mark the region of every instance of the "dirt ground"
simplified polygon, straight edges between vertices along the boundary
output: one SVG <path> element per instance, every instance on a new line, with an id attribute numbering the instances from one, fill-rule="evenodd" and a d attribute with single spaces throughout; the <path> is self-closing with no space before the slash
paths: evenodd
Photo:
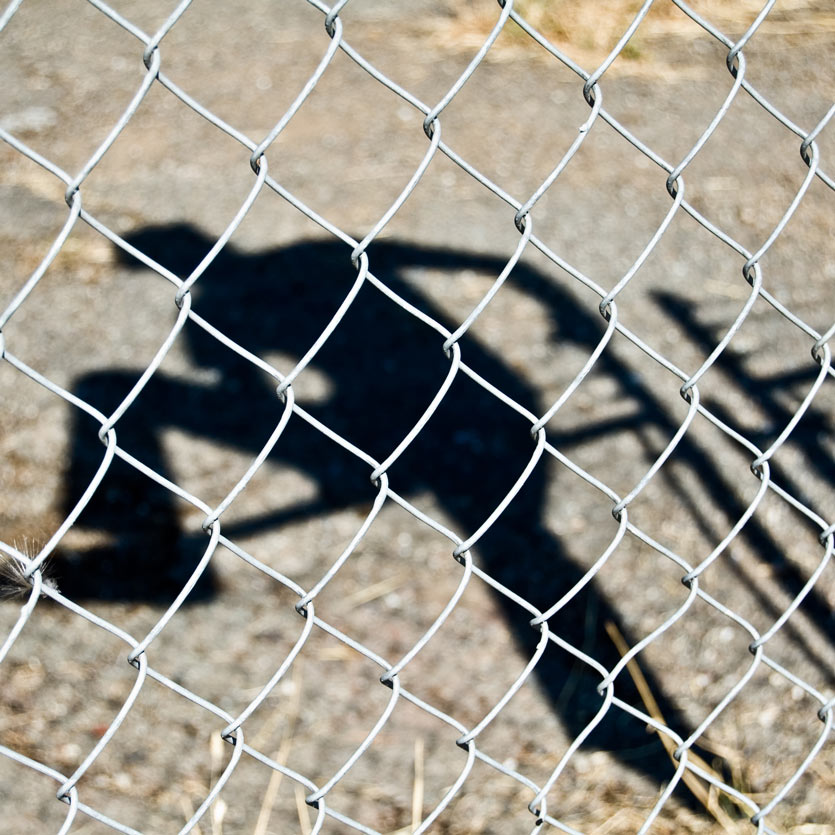
<path id="1" fill-rule="evenodd" d="M 835 834 L 835 745 L 818 712 L 835 691 L 835 580 L 831 563 L 804 589 L 828 554 L 818 536 L 835 517 L 835 383 L 826 374 L 807 411 L 770 463 L 773 481 L 747 524 L 698 581 L 723 610 L 691 594 L 680 578 L 712 553 L 759 494 L 751 461 L 777 440 L 819 377 L 811 336 L 759 296 L 727 348 L 699 383 L 700 401 L 729 431 L 697 414 L 672 455 L 628 507 L 629 531 L 620 531 L 607 490 L 629 495 L 689 415 L 680 377 L 617 332 L 588 376 L 545 427 L 550 445 L 515 499 L 472 549 L 473 575 L 455 558 L 447 529 L 466 540 L 490 516 L 535 454 L 528 419 L 459 371 L 436 413 L 388 473 L 393 497 L 377 512 L 371 466 L 295 414 L 250 484 L 221 517 L 224 537 L 192 591 L 147 650 L 150 673 L 116 733 L 77 783 L 80 810 L 70 833 L 113 832 L 92 810 L 132 833 L 179 832 L 236 759 L 218 733 L 260 693 L 306 629 L 291 584 L 312 590 L 371 517 L 365 536 L 314 600 L 319 622 L 286 673 L 242 726 L 247 748 L 195 833 L 311 833 L 317 814 L 303 799 L 330 780 L 374 728 L 396 692 L 379 681 L 386 667 L 405 656 L 470 579 L 441 628 L 398 676 L 404 690 L 372 744 L 326 796 L 328 816 L 321 832 L 410 832 L 435 808 L 469 765 L 458 739 L 490 713 L 539 650 L 526 601 L 543 612 L 591 575 L 548 624 L 554 635 L 529 677 L 475 741 L 480 756 L 430 831 L 458 835 L 543 831 L 639 832 L 677 767 L 645 720 L 615 705 L 572 756 L 548 794 L 544 824 L 527 807 L 602 704 L 597 675 L 567 644 L 611 669 L 626 651 L 680 612 L 616 678 L 615 696 L 687 739 L 731 692 L 736 694 L 693 744 L 693 756 L 737 797 L 690 773 L 674 787 L 649 832 L 754 833 L 743 795 L 762 809 L 790 782 L 823 735 L 821 749 L 765 820 L 766 832 Z M 179 495 L 117 458 L 48 563 L 60 593 L 99 621 L 42 597 L 0 666 L 0 754 L 12 752 L 69 777 L 107 733 L 138 679 L 127 643 L 104 624 L 141 641 L 165 613 L 206 552 L 205 509 L 223 501 L 267 441 L 285 408 L 269 375 L 189 320 L 147 386 L 115 426 L 120 447 L 184 492 Z M 80 219 L 41 281 L 1 330 L 10 361 L 0 362 L 0 547 L 36 556 L 79 501 L 104 458 L 96 419 L 18 370 L 20 363 L 109 416 L 133 387 L 177 321 L 174 286 Z M 576 278 L 579 272 L 609 292 L 639 257 L 672 207 L 666 172 L 598 117 L 577 153 L 534 208 L 529 223 L 567 270 L 529 245 L 504 285 L 460 341 L 462 362 L 515 402 L 540 416 L 563 394 L 607 332 L 599 295 Z M 235 215 L 255 183 L 249 151 L 155 81 L 126 127 L 80 187 L 84 212 L 181 278 L 189 275 Z M 0 128 L 75 177 L 114 125 L 143 81 L 142 43 L 90 3 L 25 0 L 0 35 Z M 338 51 L 309 98 L 267 152 L 270 173 L 287 194 L 361 241 L 403 189 L 429 148 L 421 112 Z M 227 246 L 193 287 L 194 311 L 242 347 L 287 375 L 322 331 L 356 278 L 348 246 L 266 186 Z M 322 11 L 301 0 L 237 4 L 196 0 L 160 43 L 161 71 L 191 98 L 258 143 L 301 91 L 330 46 Z M 431 402 L 451 369 L 438 332 L 367 282 L 330 339 L 292 385 L 297 404 L 379 462 L 388 457 Z M 490 289 L 521 240 L 511 207 L 438 151 L 415 190 L 367 250 L 372 273 L 420 313 L 454 331 Z M 510 23 L 480 66 L 441 115 L 442 143 L 522 204 L 566 153 L 590 113 L 581 78 Z M 599 83 L 603 108 L 659 157 L 676 166 L 699 139 L 733 87 L 724 47 L 673 5 L 658 3 Z M 616 303 L 620 322 L 666 361 L 692 375 L 746 305 L 745 258 L 680 209 Z M 689 205 L 751 253 L 766 243 L 808 175 L 797 136 L 741 89 L 715 132 L 682 174 Z M 350 0 L 341 13 L 344 40 L 379 71 L 430 108 L 443 99 L 501 14 L 495 2 Z M 776 6 L 744 50 L 744 80 L 804 132 L 833 107 L 835 19 L 829 4 L 793 0 Z M 761 260 L 762 287 L 810 328 L 824 334 L 835 319 L 833 189 L 815 177 L 792 218 Z M 8 143 L 0 143 L 0 311 L 38 267 L 67 219 L 66 184 Z M 586 71 L 600 65 L 639 7 L 637 3 L 528 3 L 517 7 Z M 54 798 L 59 782 L 8 756 L 0 756 L 0 830 L 23 834 L 59 831 L 69 808 Z M 692 7 L 734 41 L 756 19 L 758 4 L 707 0 Z M 157 0 L 111 6 L 148 34 L 158 30 L 176 4 Z M 770 665 L 747 649 L 804 593 L 802 605 L 764 647 Z M 835 177 L 835 129 L 830 122 L 816 138 L 821 169 Z M 21 599 L 0 600 L 0 637 L 10 634 L 21 613 Z M 275 771 L 253 751 L 302 776 Z"/>

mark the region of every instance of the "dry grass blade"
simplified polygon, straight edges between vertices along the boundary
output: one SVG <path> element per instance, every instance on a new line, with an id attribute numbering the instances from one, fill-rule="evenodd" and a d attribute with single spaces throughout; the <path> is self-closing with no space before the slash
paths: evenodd
<path id="1" fill-rule="evenodd" d="M 419 825 L 422 819 L 422 812 L 424 793 L 424 741 L 422 737 L 415 738 L 414 751 L 414 781 L 412 797 L 412 830 L 416 829 Z"/>
<path id="2" fill-rule="evenodd" d="M 271 729 L 276 724 L 276 720 L 282 715 L 286 718 L 286 724 L 278 747 L 271 758 L 280 765 L 285 765 L 293 744 L 295 727 L 298 718 L 301 698 L 301 660 L 297 659 L 293 667 L 292 684 L 292 697 L 284 712 L 283 705 L 279 704 L 266 726 Z M 282 772 L 273 769 L 266 789 L 252 835 L 266 835 L 269 823 L 276 801 L 279 789 L 284 776 Z M 253 742 L 260 741 L 263 734 L 259 734 Z"/>
<path id="3" fill-rule="evenodd" d="M 295 782 L 294 789 L 295 799 L 300 828 L 301 835 L 309 835 L 312 830 L 310 822 L 308 807 L 305 802 L 305 791 L 301 784 Z"/>
<path id="4" fill-rule="evenodd" d="M 691 772 L 685 769 L 681 779 L 696 798 L 726 832 L 741 835 L 742 830 L 738 822 L 722 809 L 718 802 L 718 791 L 715 786 L 705 787 L 701 780 Z M 666 724 L 659 706 L 637 661 L 633 658 L 628 662 L 626 667 L 639 693 L 648 714 L 658 722 Z M 607 621 L 605 625 L 606 631 L 622 657 L 630 650 L 622 634 L 615 623 Z M 719 779 L 723 778 L 705 761 L 692 751 L 688 754 L 690 762 Z M 673 757 L 676 746 L 672 739 L 664 734 L 658 734 L 666 751 L 677 765 Z"/>

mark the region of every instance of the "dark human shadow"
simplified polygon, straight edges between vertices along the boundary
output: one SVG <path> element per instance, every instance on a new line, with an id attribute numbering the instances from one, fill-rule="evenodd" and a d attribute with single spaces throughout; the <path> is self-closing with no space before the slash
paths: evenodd
<path id="1" fill-rule="evenodd" d="M 818 375 L 818 369 L 810 363 L 802 369 L 775 374 L 753 373 L 744 359 L 730 351 L 725 351 L 716 365 L 730 385 L 751 398 L 763 415 L 764 431 L 747 433 L 751 441 L 764 450 L 795 415 L 788 403 L 799 403 L 798 387 L 805 393 Z M 801 451 L 809 471 L 826 483 L 835 484 L 835 463 L 828 449 L 834 430 L 832 418 L 813 403 L 791 434 L 786 444 Z M 756 513 L 740 533 L 755 553 L 772 567 L 774 577 L 792 599 L 801 593 L 809 577 L 787 559 L 785 552 L 773 538 Z M 681 324 L 693 341 L 707 357 L 717 342 L 716 334 L 699 321 L 694 309 L 670 292 L 654 293 L 654 299 L 661 309 Z M 740 518 L 746 506 L 712 465 L 706 450 L 701 452 L 702 464 L 694 470 L 714 495 L 722 495 L 729 518 Z M 835 626 L 835 612 L 817 587 L 813 587 L 803 600 L 802 609 L 824 635 L 831 634 Z M 791 495 L 809 507 L 815 504 L 795 476 L 781 465 L 779 455 L 770 462 L 771 478 Z M 817 664 L 830 683 L 835 682 L 835 672 L 790 620 L 783 629 Z M 775 620 L 784 612 L 750 577 L 743 580 L 763 609 Z M 722 536 L 713 522 L 691 505 L 692 518 L 710 540 L 718 541 Z M 737 418 L 726 406 L 712 398 L 708 404 L 712 413 L 727 425 L 740 431 Z M 691 438 L 686 438 L 684 453 L 695 465 L 700 451 Z M 730 560 L 725 563 L 739 575 L 743 570 L 736 561 Z M 786 392 L 795 392 L 794 396 L 786 397 Z"/>
<path id="2" fill-rule="evenodd" d="M 330 383 L 328 396 L 304 407 L 315 418 L 380 462 L 395 449 L 435 396 L 450 368 L 439 334 L 367 283 L 313 363 Z M 231 340 L 259 357 L 274 352 L 301 358 L 318 337 L 357 278 L 343 243 L 305 242 L 268 252 L 248 255 L 228 245 L 194 286 L 194 311 Z M 461 372 L 427 426 L 389 470 L 390 486 L 405 498 L 430 493 L 463 537 L 475 532 L 508 492 L 535 450 L 528 421 Z M 60 587 L 68 597 L 170 603 L 194 569 L 206 544 L 206 535 L 183 532 L 172 493 L 118 458 L 78 522 L 98 535 L 100 543 L 76 554 L 63 554 Z M 181 335 L 197 374 L 187 379 L 159 370 L 116 426 L 119 445 L 153 471 L 174 480 L 161 443 L 162 432 L 171 429 L 255 456 L 275 428 L 282 406 L 266 373 L 190 321 Z M 584 576 L 546 524 L 547 463 L 540 462 L 517 497 L 475 548 L 477 562 L 492 578 L 545 611 Z M 230 537 L 346 508 L 369 506 L 376 493 L 366 464 L 294 416 L 271 454 L 271 461 L 298 469 L 318 486 L 317 499 L 224 528 Z M 455 326 L 418 287 L 415 270 L 442 270 L 451 277 L 467 269 L 498 275 L 505 263 L 491 256 L 380 241 L 370 251 L 374 274 L 407 302 L 449 327 Z M 551 644 L 536 667 L 536 677 L 571 735 L 577 736 L 600 708 L 599 675 L 559 646 Z M 548 623 L 561 639 L 611 668 L 621 659 L 605 627 L 612 624 L 634 644 L 615 608 L 592 583 Z M 513 272 L 513 284 L 541 301 L 552 318 L 554 339 L 593 350 L 601 334 L 601 320 L 590 315 L 541 273 L 520 264 Z M 622 710 L 611 710 L 589 740 L 659 781 L 669 780 L 673 769 L 657 738 Z M 623 363 L 604 353 L 600 368 L 620 381 L 638 411 L 623 419 L 551 439 L 558 446 L 573 444 L 647 422 L 673 434 L 677 426 Z M 145 228 L 127 242 L 180 276 L 188 275 L 213 243 L 189 226 Z M 465 361 L 501 392 L 538 415 L 547 407 L 524 377 L 488 347 L 468 337 Z M 71 508 L 89 484 L 103 456 L 96 421 L 78 411 L 72 437 L 72 459 L 66 482 L 66 507 Z M 137 371 L 115 370 L 90 374 L 77 381 L 74 394 L 109 415 L 138 379 Z M 539 636 L 526 609 L 500 594 L 498 602 L 524 655 L 533 656 Z M 650 670 L 644 671 L 667 723 L 685 737 L 691 729 Z M 616 680 L 617 696 L 643 710 L 643 704 L 626 671 Z M 219 593 L 210 571 L 204 574 L 188 601 L 194 603 Z M 682 451 L 703 465 L 703 452 L 684 441 Z M 124 264 L 141 265 L 120 250 Z"/>

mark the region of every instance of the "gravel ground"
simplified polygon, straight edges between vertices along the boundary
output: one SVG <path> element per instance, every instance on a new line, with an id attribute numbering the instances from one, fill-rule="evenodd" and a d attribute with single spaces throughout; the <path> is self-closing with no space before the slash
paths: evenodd
<path id="1" fill-rule="evenodd" d="M 254 183 L 248 152 L 157 84 L 81 188 L 85 210 L 181 277 L 189 273 L 232 219 Z M 8 352 L 108 414 L 133 386 L 176 321 L 171 285 L 79 221 L 38 287 L 2 330 Z M 1 36 L 0 126 L 68 172 L 79 171 L 134 95 L 143 75 L 140 43 L 87 3 L 26 0 Z M 211 507 L 221 502 L 264 444 L 283 409 L 265 375 L 189 322 L 147 388 L 116 426 L 121 447 Z M 268 153 L 271 176 L 328 220 L 360 240 L 391 204 L 427 151 L 422 115 L 338 53 L 314 92 Z M 354 279 L 349 249 L 267 190 L 194 289 L 194 311 L 286 374 L 318 336 Z M 206 548 L 201 512 L 118 459 L 50 562 L 60 592 L 140 640 L 169 607 Z M 123 640 L 48 599 L 42 599 L 0 667 L 0 744 L 69 776 L 104 735 L 137 681 Z M 192 97 L 250 137 L 263 138 L 300 91 L 329 45 L 320 12 L 303 2 L 230 4 L 208 0 L 194 3 L 161 44 L 163 71 Z M 835 685 L 835 583 L 828 565 L 801 607 L 768 644 L 768 654 L 798 679 L 761 666 L 700 739 L 695 751 L 730 785 L 763 806 L 786 784 L 824 731 L 806 684 L 831 699 Z M 380 461 L 423 413 L 450 369 L 436 333 L 367 285 L 320 354 L 293 384 L 298 404 Z M 265 565 L 309 590 L 318 582 L 368 518 L 377 493 L 366 465 L 295 416 L 263 466 L 223 517 L 223 534 Z M 368 253 L 375 275 L 422 312 L 454 329 L 484 296 L 520 241 L 511 210 L 440 154 Z M 147 652 L 152 668 L 232 716 L 240 713 L 270 678 L 303 631 L 294 593 L 221 545 L 194 590 Z M 441 117 L 444 142 L 519 200 L 533 193 L 576 137 L 589 112 L 578 76 L 509 30 Z M 230 762 L 220 718 L 149 677 L 119 731 L 77 784 L 82 803 L 142 833 L 178 832 Z M 542 415 L 578 373 L 606 330 L 596 295 L 529 246 L 508 281 L 461 341 L 462 357 L 475 371 L 529 410 Z M 447 538 L 388 500 L 357 548 L 316 600 L 316 616 L 392 663 L 409 651 L 457 591 L 463 575 Z M 565 261 L 609 290 L 634 262 L 670 209 L 664 173 L 600 121 L 533 213 L 534 231 Z M 465 537 L 477 529 L 511 487 L 532 454 L 527 421 L 459 373 L 438 411 L 389 473 L 391 486 L 423 513 Z M 77 501 L 103 458 L 95 421 L 5 363 L 0 363 L 0 541 L 36 555 Z M 377 664 L 321 629 L 313 629 L 298 660 L 244 725 L 248 745 L 323 786 L 368 734 L 392 697 Z M 549 442 L 622 497 L 640 480 L 688 414 L 675 376 L 617 334 L 594 370 L 548 425 Z M 732 88 L 723 48 L 671 6 L 653 10 L 601 83 L 604 108 L 665 160 L 683 160 Z M 618 531 L 610 499 L 547 455 L 507 510 L 472 551 L 475 566 L 543 610 L 589 572 Z M 749 298 L 740 258 L 681 211 L 617 302 L 620 321 L 671 362 L 692 374 L 715 346 Z M 442 629 L 400 674 L 403 688 L 471 729 L 496 705 L 536 651 L 529 613 L 474 575 Z M 751 251 L 761 247 L 805 180 L 798 140 L 743 92 L 685 174 L 687 201 Z M 629 508 L 630 522 L 695 566 L 715 548 L 758 493 L 749 452 L 698 416 L 669 460 Z M 328 795 L 328 806 L 379 833 L 406 832 L 438 803 L 466 765 L 458 729 L 401 698 L 373 745 Z M 699 598 L 618 677 L 618 696 L 687 737 L 751 668 L 750 633 Z M 764 450 L 779 436 L 817 377 L 810 338 L 759 298 L 727 350 L 699 384 L 703 404 Z M 350 2 L 343 12 L 345 39 L 377 67 L 424 102 L 437 103 L 464 69 L 498 13 L 492 4 Z M 675 770 L 655 733 L 615 708 L 573 756 L 548 798 L 548 813 L 578 832 L 637 832 Z M 590 584 L 551 620 L 550 629 L 609 667 L 686 603 L 681 567 L 629 533 Z M 762 633 L 781 615 L 821 562 L 820 528 L 771 490 L 745 528 L 702 578 L 702 588 Z M 600 704 L 595 675 L 553 643 L 521 689 L 478 738 L 479 751 L 541 786 Z M 809 131 L 832 106 L 835 20 L 827 3 L 790 2 L 776 9 L 745 50 L 747 79 L 794 122 Z M 763 286 L 819 333 L 833 323 L 833 192 L 817 179 L 762 263 Z M 6 143 L 0 147 L 0 308 L 39 264 L 66 219 L 65 185 Z M 245 754 L 199 829 L 204 833 L 308 833 L 315 819 L 302 786 Z M 835 519 L 835 389 L 829 377 L 772 465 L 775 480 L 823 519 Z M 432 830 L 442 834 L 531 832 L 530 788 L 480 760 Z M 830 740 L 766 821 L 774 832 L 835 834 L 835 750 Z M 637 4 L 605 3 L 585 14 L 569 3 L 556 23 L 533 1 L 523 5 L 583 67 L 595 67 L 619 38 Z M 58 832 L 65 817 L 54 780 L 0 756 L 0 811 L 6 832 Z M 675 787 L 651 832 L 754 832 L 738 805 L 701 784 Z M 757 14 L 756 4 L 707 1 L 695 7 L 736 38 Z M 173 3 L 113 4 L 146 32 L 157 31 Z M 20 600 L 0 600 L 0 635 L 9 634 L 20 613 Z M 831 125 L 818 136 L 821 167 L 833 174 Z M 71 833 L 110 832 L 109 826 L 79 813 Z M 352 831 L 328 818 L 322 832 Z"/>

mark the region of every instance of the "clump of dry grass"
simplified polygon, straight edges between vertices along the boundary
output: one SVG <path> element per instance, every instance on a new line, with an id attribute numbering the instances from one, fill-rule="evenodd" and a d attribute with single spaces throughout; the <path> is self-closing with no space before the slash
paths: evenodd
<path id="1" fill-rule="evenodd" d="M 644 4 L 639 0 L 601 0 L 595 3 L 577 3 L 570 0 L 514 0 L 514 11 L 551 43 L 586 69 L 592 69 L 601 63 L 616 45 Z M 688 40 L 705 35 L 705 31 L 672 2 L 657 2 L 652 6 L 632 37 L 622 50 L 610 73 L 626 72 L 635 73 L 652 66 L 657 60 L 657 47 L 663 41 Z M 439 26 L 438 37 L 450 48 L 468 49 L 480 46 L 498 18 L 499 5 L 488 0 L 472 0 L 464 4 L 451 4 L 447 19 Z M 819 0 L 789 0 L 765 19 L 759 30 L 759 35 L 831 34 L 835 30 L 835 15 L 830 4 Z M 759 0 L 745 0 L 732 4 L 719 0 L 703 0 L 691 3 L 693 11 L 731 37 L 740 36 L 761 10 L 762 4 Z M 520 50 L 545 55 L 525 32 L 510 20 L 492 50 L 493 59 L 508 58 Z"/>
<path id="2" fill-rule="evenodd" d="M 28 562 L 32 560 L 37 552 L 26 544 L 21 551 L 24 560 L 4 550 L 0 550 L 0 600 L 26 599 L 32 591 L 33 580 L 27 573 L 29 567 Z M 49 564 L 47 563 L 41 567 L 42 585 L 57 590 L 57 583 L 51 575 Z"/>

